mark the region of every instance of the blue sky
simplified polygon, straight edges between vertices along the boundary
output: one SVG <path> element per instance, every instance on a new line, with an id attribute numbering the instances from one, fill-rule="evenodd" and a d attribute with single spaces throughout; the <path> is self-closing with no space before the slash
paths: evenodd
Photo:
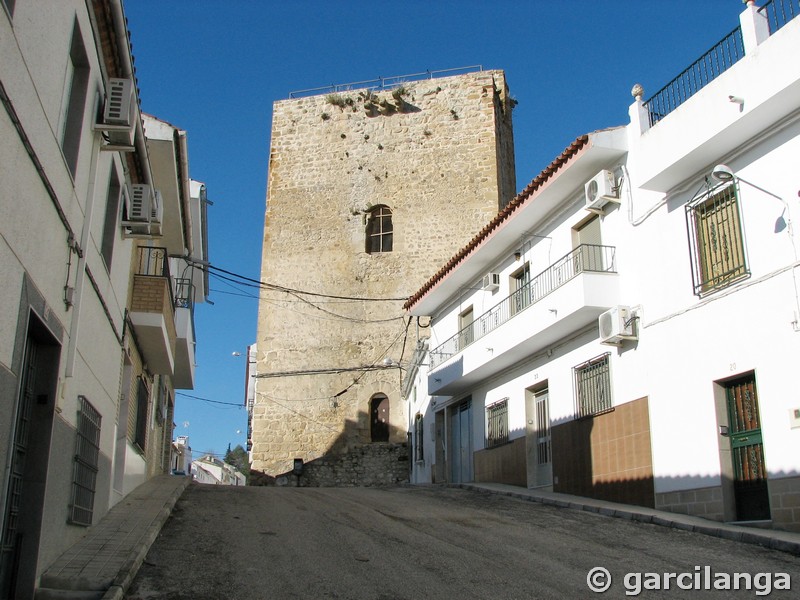
<path id="1" fill-rule="evenodd" d="M 405 0 L 390 2 L 382 0 L 280 0 L 125 0 L 143 110 L 188 131 L 190 176 L 206 183 L 213 206 L 209 207 L 209 253 L 214 266 L 259 279 L 272 104 L 297 90 L 370 79 L 476 65 L 505 71 L 512 96 L 519 102 L 513 114 L 518 191 L 526 185 L 581 133 L 627 123 L 633 83 L 642 83 L 647 99 L 738 25 L 741 0 Z M 246 346 L 255 341 L 258 304 L 253 292 L 212 277 L 210 299 L 215 303 L 198 306 L 196 320 L 198 344 L 196 388 L 176 397 L 175 435 L 189 435 L 193 451 L 224 453 L 228 445 L 246 444 L 246 411 L 220 402 L 243 404 Z"/>

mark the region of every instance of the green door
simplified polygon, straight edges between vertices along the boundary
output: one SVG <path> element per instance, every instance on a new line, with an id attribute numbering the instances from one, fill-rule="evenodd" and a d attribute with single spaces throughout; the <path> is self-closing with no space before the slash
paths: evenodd
<path id="1" fill-rule="evenodd" d="M 760 423 L 759 409 L 754 374 L 730 381 L 726 386 L 729 420 L 729 429 L 734 471 L 734 490 L 736 506 L 736 517 L 738 521 L 767 520 L 771 518 L 764 453 Z"/>

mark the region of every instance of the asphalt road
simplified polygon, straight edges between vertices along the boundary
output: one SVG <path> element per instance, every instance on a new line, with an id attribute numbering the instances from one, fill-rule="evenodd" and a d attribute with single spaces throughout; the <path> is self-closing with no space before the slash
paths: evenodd
<path id="1" fill-rule="evenodd" d="M 585 598 L 760 598 L 771 587 L 769 598 L 800 598 L 800 557 L 754 546 L 663 527 L 523 501 L 500 495 L 440 487 L 352 488 L 237 488 L 192 484 L 184 493 L 128 592 L 128 600 L 165 599 L 350 599 L 367 600 Z M 593 593 L 587 586 L 587 573 L 596 566 L 608 569 L 613 583 L 606 593 Z M 713 589 L 734 573 L 750 573 L 752 589 L 736 592 Z M 788 582 L 776 573 L 788 573 L 792 590 L 773 589 Z M 704 587 L 707 580 L 710 590 L 681 590 L 678 585 Z M 664 573 L 688 574 L 681 579 L 664 579 Z M 645 589 L 647 585 L 664 587 L 668 582 L 670 590 Z"/>

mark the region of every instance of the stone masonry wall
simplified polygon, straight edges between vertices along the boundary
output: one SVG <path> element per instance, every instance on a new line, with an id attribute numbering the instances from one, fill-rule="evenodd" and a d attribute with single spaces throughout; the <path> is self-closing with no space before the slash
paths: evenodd
<path id="1" fill-rule="evenodd" d="M 406 441 L 407 420 L 400 392 L 401 370 L 380 367 L 383 357 L 408 361 L 415 345 L 416 325 L 405 322 L 401 304 L 477 233 L 514 194 L 514 164 L 510 101 L 502 71 L 487 71 L 405 84 L 403 88 L 373 94 L 360 90 L 276 102 L 274 106 L 262 264 L 262 279 L 277 287 L 263 291 L 258 322 L 256 399 L 253 414 L 253 468 L 272 475 L 290 470 L 295 457 L 309 462 L 327 455 L 344 453 L 370 442 L 370 398 L 383 393 L 390 399 L 390 443 Z M 368 254 L 365 250 L 365 215 L 378 204 L 391 209 L 394 235 L 392 252 Z M 320 297 L 289 291 L 285 289 L 315 292 Z"/>

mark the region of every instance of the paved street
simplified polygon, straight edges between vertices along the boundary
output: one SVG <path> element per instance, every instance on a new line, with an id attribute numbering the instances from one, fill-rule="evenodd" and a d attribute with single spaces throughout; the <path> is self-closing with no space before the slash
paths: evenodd
<path id="1" fill-rule="evenodd" d="M 441 487 L 353 488 L 232 488 L 192 485 L 185 491 L 125 597 L 131 600 L 154 598 L 180 599 L 319 598 L 386 600 L 434 599 L 625 598 L 626 592 L 640 590 L 639 598 L 695 598 L 762 597 L 770 578 L 774 587 L 779 577 L 753 579 L 752 590 L 736 593 L 714 589 L 715 573 L 788 573 L 794 591 L 773 590 L 769 598 L 795 598 L 800 588 L 800 557 L 773 550 L 660 526 L 520 500 L 501 495 Z M 687 573 L 683 585 L 703 584 L 706 565 L 710 568 L 709 590 L 680 590 L 672 578 L 669 590 L 646 590 L 647 576 L 624 576 L 628 573 Z M 613 583 L 606 594 L 595 594 L 587 587 L 587 572 L 599 565 L 609 570 Z"/>

